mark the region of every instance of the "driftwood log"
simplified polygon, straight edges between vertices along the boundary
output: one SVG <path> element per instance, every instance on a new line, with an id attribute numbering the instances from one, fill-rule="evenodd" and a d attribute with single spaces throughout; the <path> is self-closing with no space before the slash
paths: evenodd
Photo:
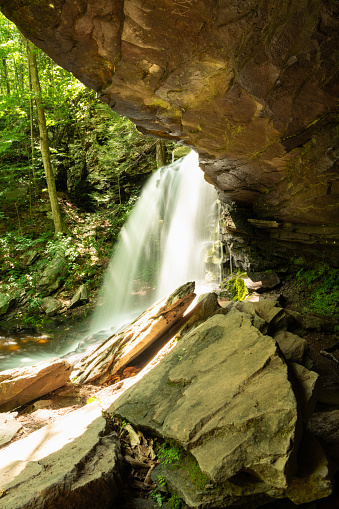
<path id="1" fill-rule="evenodd" d="M 119 334 L 110 336 L 76 364 L 72 376 L 75 383 L 104 383 L 116 373 L 136 359 L 143 352 L 152 345 L 170 334 L 173 337 L 189 318 L 191 313 L 183 317 L 185 312 L 195 298 L 195 282 L 189 282 L 179 288 L 169 296 L 161 299 L 149 308 Z"/>

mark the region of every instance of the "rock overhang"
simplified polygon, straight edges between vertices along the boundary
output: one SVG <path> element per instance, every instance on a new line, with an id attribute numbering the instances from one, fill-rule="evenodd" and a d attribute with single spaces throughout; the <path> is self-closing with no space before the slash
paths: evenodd
<path id="1" fill-rule="evenodd" d="M 241 207 L 254 208 L 258 217 L 286 222 L 334 225 L 338 223 L 338 188 L 337 102 L 338 88 L 336 56 L 334 50 L 338 36 L 335 4 L 317 0 L 310 5 L 306 0 L 280 3 L 279 8 L 273 0 L 258 4 L 255 0 L 219 2 L 208 0 L 187 1 L 183 0 L 126 0 L 103 2 L 85 1 L 81 2 L 32 0 L 23 3 L 17 0 L 10 3 L 0 0 L 0 6 L 5 15 L 14 21 L 23 33 L 58 63 L 100 94 L 101 99 L 118 112 L 131 118 L 143 132 L 182 142 L 199 151 L 207 180 L 222 191 L 224 197 Z"/>

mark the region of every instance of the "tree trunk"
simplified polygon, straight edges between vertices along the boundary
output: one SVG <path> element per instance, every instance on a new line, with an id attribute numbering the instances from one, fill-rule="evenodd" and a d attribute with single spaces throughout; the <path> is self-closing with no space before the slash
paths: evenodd
<path id="1" fill-rule="evenodd" d="M 30 97 L 29 101 L 30 109 L 30 139 L 31 143 L 30 144 L 31 150 L 30 159 L 31 163 L 32 177 L 35 194 L 37 194 L 38 190 L 38 185 L 34 164 L 34 142 L 33 121 L 33 115 L 34 109 L 33 104 L 32 89 L 32 85 L 30 73 L 29 74 L 29 83 Z"/>
<path id="2" fill-rule="evenodd" d="M 6 58 L 2 58 L 2 62 L 4 75 L 6 87 L 7 95 L 10 95 L 10 88 L 8 76 L 7 69 L 7 65 Z"/>
<path id="3" fill-rule="evenodd" d="M 160 167 L 165 165 L 166 164 L 165 149 L 165 145 L 163 140 L 159 139 L 156 143 L 156 159 L 157 167 L 160 168 Z"/>
<path id="4" fill-rule="evenodd" d="M 48 191 L 52 210 L 52 214 L 55 228 L 55 234 L 62 233 L 69 233 L 69 232 L 62 218 L 60 209 L 57 197 L 56 188 L 53 170 L 51 163 L 47 127 L 41 96 L 41 91 L 38 73 L 36 58 L 33 44 L 28 41 L 26 42 L 29 70 L 33 92 L 35 95 L 35 100 L 37 111 L 40 136 L 40 142 L 43 164 L 46 176 Z"/>

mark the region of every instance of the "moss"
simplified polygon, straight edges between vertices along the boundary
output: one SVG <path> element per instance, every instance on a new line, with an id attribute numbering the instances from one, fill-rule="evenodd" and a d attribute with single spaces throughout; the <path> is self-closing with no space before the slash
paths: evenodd
<path id="1" fill-rule="evenodd" d="M 229 291 L 232 295 L 234 301 L 243 301 L 248 294 L 248 289 L 245 284 L 243 278 L 246 277 L 246 273 L 235 273 L 231 278 L 226 281 L 222 283 L 221 288 Z"/>
<path id="2" fill-rule="evenodd" d="M 196 489 L 200 490 L 204 490 L 209 483 L 211 482 L 207 475 L 202 472 L 197 461 L 193 458 L 191 458 L 191 461 L 188 469 L 191 482 L 195 485 Z"/>
<path id="3" fill-rule="evenodd" d="M 317 267 L 310 269 L 302 267 L 293 278 L 293 282 L 299 293 L 305 294 L 305 301 L 309 310 L 325 316 L 332 316 L 339 320 L 339 310 L 338 306 L 339 298 L 339 269 L 331 267 L 325 263 L 320 263 Z M 297 258 L 295 262 L 299 266 L 300 261 Z"/>

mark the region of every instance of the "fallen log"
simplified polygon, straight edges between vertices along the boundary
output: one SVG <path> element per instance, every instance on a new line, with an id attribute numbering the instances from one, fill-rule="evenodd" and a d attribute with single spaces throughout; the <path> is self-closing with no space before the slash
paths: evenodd
<path id="1" fill-rule="evenodd" d="M 183 326 L 182 316 L 195 298 L 195 282 L 189 282 L 179 288 L 169 296 L 163 298 L 150 307 L 120 333 L 109 337 L 75 365 L 71 376 L 74 383 L 103 383 L 120 370 L 129 364 L 154 343 L 161 340 L 170 330 L 173 335 Z M 178 324 L 177 329 L 174 324 Z"/>

